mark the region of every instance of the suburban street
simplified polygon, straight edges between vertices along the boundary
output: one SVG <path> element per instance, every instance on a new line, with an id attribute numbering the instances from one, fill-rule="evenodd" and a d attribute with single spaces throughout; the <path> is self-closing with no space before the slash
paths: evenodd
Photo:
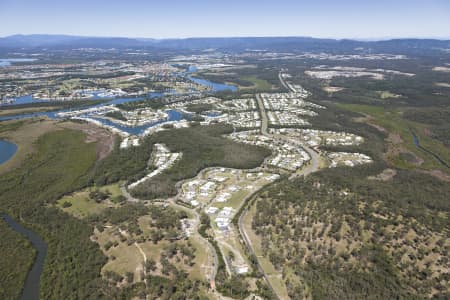
<path id="1" fill-rule="evenodd" d="M 240 216 L 238 224 L 240 233 L 246 245 L 252 254 L 256 259 L 259 271 L 262 273 L 269 287 L 279 300 L 283 298 L 271 282 L 270 277 L 262 266 L 255 252 L 254 247 L 246 231 L 243 220 L 248 212 L 248 208 L 247 206 Z M 290 179 L 301 176 L 306 176 L 311 173 L 316 172 L 320 167 L 320 155 L 314 150 L 299 142 L 295 142 L 295 144 L 304 149 L 309 155 L 311 159 L 308 164 L 304 166 L 301 170 L 291 175 Z M 273 134 L 268 133 L 268 122 L 267 113 L 260 95 L 258 93 L 256 96 L 261 118 L 261 133 L 265 136 L 275 139 L 285 140 L 291 143 L 293 142 L 292 138 L 278 134 L 271 135 Z M 282 78 L 280 72 L 279 77 L 280 81 L 284 87 L 289 88 Z"/>

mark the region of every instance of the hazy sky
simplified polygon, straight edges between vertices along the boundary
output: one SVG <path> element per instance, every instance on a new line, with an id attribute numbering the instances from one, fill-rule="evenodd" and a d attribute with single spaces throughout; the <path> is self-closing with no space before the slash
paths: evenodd
<path id="1" fill-rule="evenodd" d="M 161 1 L 144 0 L 0 0 L 0 36 L 37 33 L 100 36 L 151 37 L 157 38 L 178 37 L 254 36 L 302 36 L 348 38 L 424 37 L 450 37 L 450 0 L 312 0 L 308 1 L 296 0 L 168 0 Z"/>

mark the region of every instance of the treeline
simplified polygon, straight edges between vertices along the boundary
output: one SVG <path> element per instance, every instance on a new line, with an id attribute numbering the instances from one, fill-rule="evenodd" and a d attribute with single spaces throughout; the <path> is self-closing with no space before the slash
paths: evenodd
<path id="1" fill-rule="evenodd" d="M 120 141 L 117 141 L 113 151 L 106 157 L 97 163 L 91 174 L 91 182 L 99 186 L 117 182 L 123 180 L 133 181 L 143 177 L 146 173 L 147 163 L 149 160 L 152 152 L 153 146 L 150 140 L 145 139 L 140 146 L 123 149 L 119 149 Z"/>
<path id="2" fill-rule="evenodd" d="M 133 272 L 128 272 L 121 274 L 111 271 L 104 272 L 103 286 L 106 286 L 105 293 L 111 299 L 131 299 L 136 298 L 143 299 L 147 298 L 154 299 L 206 299 L 202 295 L 208 285 L 204 282 L 190 279 L 187 273 L 182 268 L 178 266 L 181 262 L 189 268 L 195 264 L 196 248 L 188 241 L 182 240 L 181 220 L 188 217 L 186 212 L 167 207 L 155 205 L 145 205 L 141 203 L 133 204 L 129 203 L 117 208 L 109 208 L 97 214 L 89 216 L 87 220 L 101 232 L 108 226 L 114 226 L 130 234 L 125 235 L 113 236 L 103 246 L 106 251 L 123 243 L 131 246 L 135 243 L 142 243 L 150 241 L 157 245 L 162 240 L 170 242 L 162 248 L 159 261 L 149 258 L 143 265 L 144 270 L 140 274 L 136 281 Z M 148 223 L 144 225 L 151 228 L 147 233 L 139 222 L 139 217 L 150 215 Z"/>
<path id="3" fill-rule="evenodd" d="M 193 177 L 201 170 L 205 168 L 217 166 L 242 169 L 251 169 L 259 166 L 270 153 L 269 149 L 233 142 L 222 135 L 233 133 L 233 127 L 228 125 L 218 124 L 209 126 L 195 126 L 188 128 L 176 129 L 160 132 L 148 138 L 151 144 L 158 143 L 162 143 L 167 145 L 171 152 L 175 152 L 182 153 L 182 159 L 174 164 L 171 168 L 138 186 L 132 191 L 133 195 L 146 199 L 171 196 L 176 194 L 176 189 L 175 184 L 181 180 Z"/>
<path id="4" fill-rule="evenodd" d="M 174 164 L 170 169 L 138 186 L 132 191 L 134 195 L 145 199 L 169 196 L 176 194 L 175 184 L 180 180 L 193 177 L 202 169 L 208 167 L 219 166 L 243 169 L 251 169 L 259 166 L 270 153 L 269 149 L 234 142 L 222 136 L 233 132 L 232 126 L 221 124 L 207 126 L 194 126 L 190 128 L 174 129 L 159 132 L 143 140 L 140 146 L 120 149 L 117 142 L 115 149 L 109 156 L 98 162 L 94 169 L 90 174 L 90 182 L 94 183 L 99 186 L 116 182 L 122 180 L 133 182 L 145 176 L 150 170 L 147 166 L 155 143 L 162 143 L 167 145 L 171 152 L 182 152 L 182 159 Z"/>
<path id="5" fill-rule="evenodd" d="M 107 100 L 74 100 L 72 101 L 44 101 L 31 103 L 23 104 L 8 105 L 2 106 L 2 110 L 10 110 L 30 108 L 51 107 L 56 107 L 53 109 L 65 109 L 82 107 L 101 104 L 107 102 Z"/>
<path id="6" fill-rule="evenodd" d="M 450 188 L 447 183 L 417 171 L 396 169 L 393 178 L 382 180 L 370 179 L 388 167 L 383 160 L 385 134 L 366 124 L 353 122 L 352 118 L 359 116 L 328 104 L 329 108 L 312 120 L 314 128 L 351 132 L 362 136 L 366 139 L 362 145 L 350 147 L 322 147 L 323 150 L 361 152 L 368 154 L 374 159 L 374 163 L 353 167 L 342 167 L 322 170 L 310 175 L 306 179 L 282 180 L 260 193 L 256 205 L 257 211 L 252 223 L 253 230 L 261 236 L 261 246 L 264 253 L 282 274 L 291 298 L 300 299 L 309 295 L 316 299 L 406 299 L 425 298 L 432 294 L 437 298 L 449 297 L 444 284 L 446 276 L 443 272 L 434 272 L 446 264 L 445 254 L 449 249 L 445 244 L 445 238 L 448 234 L 449 223 L 447 214 L 450 210 Z M 435 255 L 436 259 L 431 262 L 426 260 L 427 255 Z M 413 240 L 407 236 L 412 230 L 417 235 Z M 295 276 L 287 275 L 294 272 Z M 419 266 L 426 265 L 424 269 Z"/>
<path id="7" fill-rule="evenodd" d="M 206 111 L 212 110 L 215 107 L 211 104 L 206 103 L 204 104 L 200 103 L 198 104 L 190 104 L 186 106 L 186 109 L 191 112 L 193 112 L 199 114 Z"/>
<path id="8" fill-rule="evenodd" d="M 450 109 L 433 108 L 429 109 L 420 109 L 422 110 L 414 109 L 406 110 L 402 116 L 406 119 L 428 125 L 430 131 L 430 135 L 444 144 L 445 146 L 450 147 Z"/>
<path id="9" fill-rule="evenodd" d="M 306 296 L 305 291 L 310 290 L 314 299 L 368 299 L 423 298 L 435 291 L 434 296 L 444 298 L 448 295 L 445 288 L 445 273 L 431 271 L 446 266 L 446 254 L 449 249 L 445 244 L 449 223 L 446 215 L 450 208 L 447 200 L 450 195 L 450 188 L 444 183 L 428 175 L 402 170 L 390 181 L 368 180 L 364 170 L 353 171 L 349 168 L 336 168 L 310 175 L 306 181 L 299 180 L 293 181 L 285 180 L 272 186 L 266 194 L 262 194 L 256 204 L 257 211 L 251 226 L 261 237 L 261 245 L 263 252 L 284 275 L 292 268 L 298 279 L 286 277 L 285 281 L 292 298 L 298 299 Z M 435 255 L 436 259 L 427 263 L 427 255 Z M 407 236 L 412 230 L 416 235 L 412 241 Z M 426 265 L 425 269 L 421 268 L 422 263 Z"/>
<path id="10" fill-rule="evenodd" d="M 24 285 L 26 276 L 33 263 L 36 251 L 28 240 L 19 233 L 15 232 L 0 216 L 0 230 L 1 234 L 0 243 L 0 248 L 1 252 L 0 261 L 1 270 L 0 275 L 0 298 L 5 299 L 19 299 Z"/>
<path id="11" fill-rule="evenodd" d="M 41 289 L 40 298 L 45 299 L 101 299 L 105 298 L 101 288 L 100 270 L 106 259 L 96 244 L 89 240 L 92 233 L 92 227 L 85 222 L 70 216 L 49 204 L 53 203 L 63 195 L 79 189 L 87 185 L 87 178 L 84 176 L 94 164 L 96 157 L 95 144 L 85 144 L 85 136 L 80 132 L 69 130 L 61 130 L 46 134 L 39 138 L 35 146 L 36 151 L 24 161 L 19 168 L 0 177 L 0 210 L 9 214 L 40 235 L 48 243 L 48 252 L 45 263 L 44 271 L 41 277 Z M 22 285 L 25 268 L 34 252 L 22 240 L 10 238 L 8 244 L 0 243 L 0 250 L 2 254 L 0 260 L 2 275 L 1 287 Z M 16 253 L 14 260 L 17 268 L 12 268 L 7 258 L 6 253 Z M 9 294 L 5 295 L 4 299 L 16 299 L 17 291 L 6 290 Z M 14 252 L 7 249 L 15 249 Z"/>

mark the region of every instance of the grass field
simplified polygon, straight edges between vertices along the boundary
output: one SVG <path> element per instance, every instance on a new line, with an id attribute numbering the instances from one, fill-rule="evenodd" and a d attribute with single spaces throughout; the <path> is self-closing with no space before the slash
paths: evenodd
<path id="1" fill-rule="evenodd" d="M 253 83 L 253 86 L 246 87 L 244 86 L 239 86 L 239 89 L 242 90 L 248 90 L 253 89 L 258 90 L 262 90 L 266 91 L 270 90 L 272 86 L 271 85 L 267 80 L 256 78 L 258 77 L 252 76 L 244 76 L 239 79 Z"/>
<path id="2" fill-rule="evenodd" d="M 384 99 L 389 99 L 400 98 L 401 96 L 402 95 L 395 94 L 391 92 L 387 91 L 380 91 L 376 92 L 378 93 L 381 99 L 386 100 Z"/>
<path id="3" fill-rule="evenodd" d="M 208 267 L 209 261 L 208 256 L 210 256 L 209 249 L 205 244 L 201 242 L 198 235 L 195 235 L 188 238 L 196 249 L 196 253 L 195 264 L 190 272 L 189 276 L 193 279 L 199 279 L 197 280 L 208 281 L 205 275 L 206 273 L 205 267 Z"/>
<path id="4" fill-rule="evenodd" d="M 89 197 L 89 193 L 95 189 L 91 187 L 85 189 L 81 191 L 76 192 L 70 195 L 65 196 L 57 201 L 56 206 L 78 218 L 83 218 L 90 215 L 99 213 L 105 209 L 109 207 L 116 207 L 119 205 L 114 204 L 110 201 L 105 201 L 98 203 L 94 200 Z M 97 188 L 103 192 L 108 192 L 111 194 L 110 198 L 113 198 L 119 195 L 123 195 L 120 189 L 119 183 L 117 183 Z M 71 207 L 64 207 L 64 203 L 70 203 Z"/>
<path id="5" fill-rule="evenodd" d="M 95 230 L 94 233 L 95 239 L 104 253 L 109 259 L 102 269 L 102 275 L 107 271 L 112 271 L 123 276 L 128 272 L 135 274 L 135 281 L 141 281 L 140 277 L 144 257 L 140 249 L 145 253 L 147 260 L 153 260 L 156 264 L 156 269 L 150 273 L 153 275 L 166 276 L 162 274 L 162 266 L 160 262 L 162 255 L 169 246 L 180 245 L 194 249 L 195 253 L 193 260 L 194 264 L 191 266 L 184 262 L 184 257 L 180 256 L 180 260 L 174 258 L 170 260 L 178 269 L 185 270 L 189 275 L 189 279 L 197 279 L 203 281 L 207 281 L 205 266 L 210 265 L 209 248 L 204 245 L 200 239 L 198 234 L 193 234 L 188 240 L 184 239 L 171 241 L 167 239 L 163 239 L 155 243 L 148 239 L 156 228 L 150 226 L 153 220 L 151 215 L 142 215 L 137 220 L 137 224 L 142 233 L 135 235 L 126 230 L 128 221 L 112 225 L 107 225 L 102 232 Z M 115 187 L 103 187 L 110 190 Z M 191 211 L 188 216 L 192 217 Z M 180 209 L 176 206 L 175 210 Z"/>

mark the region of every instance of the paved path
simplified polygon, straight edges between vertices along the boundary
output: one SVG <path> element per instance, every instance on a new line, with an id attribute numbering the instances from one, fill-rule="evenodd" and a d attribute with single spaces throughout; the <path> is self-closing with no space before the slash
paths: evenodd
<path id="1" fill-rule="evenodd" d="M 286 83 L 282 77 L 282 72 L 280 71 L 278 76 L 281 83 L 287 90 L 292 91 L 292 90 Z"/>
<path id="2" fill-rule="evenodd" d="M 122 193 L 125 197 L 128 202 L 131 202 L 136 203 L 140 201 L 141 201 L 141 200 L 134 198 L 128 191 L 125 185 L 125 182 L 124 184 L 120 186 L 121 191 Z"/>

